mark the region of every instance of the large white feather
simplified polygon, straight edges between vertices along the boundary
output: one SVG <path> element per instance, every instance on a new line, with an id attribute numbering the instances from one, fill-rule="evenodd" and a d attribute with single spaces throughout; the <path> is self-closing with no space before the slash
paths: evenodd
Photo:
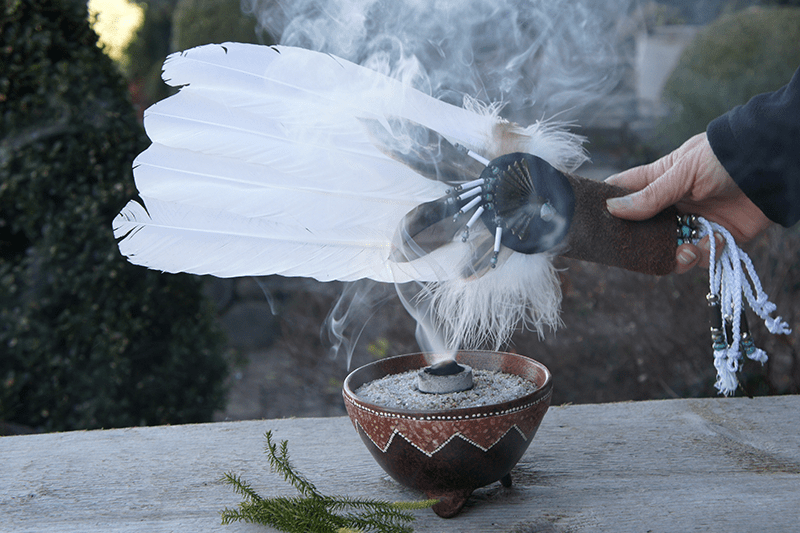
<path id="1" fill-rule="evenodd" d="M 368 278 L 383 282 L 426 282 L 425 292 L 434 304 L 437 324 L 447 332 L 450 346 L 477 345 L 489 339 L 498 346 L 521 319 L 536 328 L 557 323 L 560 290 L 546 256 L 525 256 L 507 251 L 501 256 L 503 265 L 481 277 L 461 279 L 474 245 L 489 234 L 477 225 L 466 245 L 460 238 L 413 262 L 390 261 L 393 238 L 403 217 L 416 206 L 443 196 L 448 185 L 424 177 L 376 148 L 363 120 L 377 121 L 389 129 L 394 117 L 416 122 L 490 159 L 516 150 L 536 154 L 563 171 L 574 169 L 585 157 L 578 137 L 541 122 L 525 128 L 500 120 L 496 110 L 468 101 L 463 109 L 444 103 L 388 77 L 336 57 L 300 49 L 229 43 L 203 46 L 169 56 L 164 66 L 164 79 L 181 91 L 145 111 L 145 128 L 153 144 L 134 161 L 134 175 L 144 206 L 132 200 L 113 222 L 121 251 L 133 263 L 164 271 L 209 274 L 223 277 L 275 274 L 310 277 L 323 281 Z"/>

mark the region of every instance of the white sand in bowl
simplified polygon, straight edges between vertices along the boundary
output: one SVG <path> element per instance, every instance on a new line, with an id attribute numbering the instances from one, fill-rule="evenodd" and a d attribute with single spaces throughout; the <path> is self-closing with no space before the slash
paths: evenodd
<path id="1" fill-rule="evenodd" d="M 417 379 L 418 369 L 398 374 L 389 375 L 367 383 L 358 388 L 354 393 L 362 400 L 382 407 L 421 410 L 441 410 L 485 406 L 509 401 L 535 392 L 537 388 L 534 383 L 515 375 L 494 371 L 473 369 L 473 388 L 463 391 L 440 394 L 423 393 L 417 389 Z"/>

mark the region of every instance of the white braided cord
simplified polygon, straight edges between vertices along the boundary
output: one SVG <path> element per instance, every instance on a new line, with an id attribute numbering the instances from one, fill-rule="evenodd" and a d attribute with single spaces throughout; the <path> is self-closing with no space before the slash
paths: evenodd
<path id="1" fill-rule="evenodd" d="M 697 229 L 697 242 L 708 235 L 710 244 L 709 269 L 709 292 L 719 298 L 719 303 L 724 322 L 730 322 L 730 336 L 723 324 L 723 332 L 727 348 L 714 351 L 714 365 L 717 371 L 717 380 L 714 386 L 725 396 L 734 393 L 738 385 L 737 373 L 740 369 L 742 357 L 741 340 L 742 342 L 741 319 L 743 311 L 743 299 L 764 322 L 772 334 L 790 334 L 791 330 L 786 322 L 779 316 L 772 318 L 771 313 L 776 310 L 776 305 L 768 300 L 768 296 L 764 291 L 750 258 L 736 243 L 730 232 L 722 226 L 701 217 L 696 218 L 701 227 Z M 753 353 L 747 354 L 748 358 L 765 363 L 768 355 L 757 347 Z M 714 233 L 720 234 L 725 242 L 721 250 L 717 250 Z"/>

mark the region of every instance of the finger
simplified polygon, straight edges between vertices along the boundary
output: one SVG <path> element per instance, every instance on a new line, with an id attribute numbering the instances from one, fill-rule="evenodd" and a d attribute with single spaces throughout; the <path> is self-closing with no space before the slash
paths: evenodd
<path id="1" fill-rule="evenodd" d="M 633 191 L 641 190 L 657 179 L 664 173 L 665 165 L 663 159 L 641 166 L 632 168 L 606 178 L 605 182 L 620 187 Z"/>
<path id="2" fill-rule="evenodd" d="M 684 244 L 679 246 L 676 253 L 676 267 L 674 272 L 678 274 L 682 274 L 687 272 L 699 264 L 702 254 L 698 247 L 692 244 Z M 706 261 L 708 256 L 706 252 Z"/>
<path id="3" fill-rule="evenodd" d="M 709 237 L 705 236 L 698 242 L 694 244 L 683 244 L 678 247 L 676 253 L 676 267 L 673 273 L 682 274 L 687 272 L 695 267 L 708 268 L 710 257 Z M 715 252 L 718 257 L 720 251 L 725 244 L 724 238 L 718 233 L 714 233 L 715 241 Z"/>
<path id="4" fill-rule="evenodd" d="M 631 220 L 644 220 L 652 217 L 668 206 L 675 204 L 682 196 L 676 188 L 676 184 L 662 178 L 655 181 L 643 189 L 625 196 L 614 198 L 610 198 L 606 201 L 608 210 L 611 214 L 620 218 Z"/>
<path id="5" fill-rule="evenodd" d="M 706 236 L 697 243 L 697 247 L 700 253 L 700 257 L 699 266 L 706 268 L 709 266 L 710 254 L 709 236 Z M 715 241 L 715 256 L 718 258 L 722 249 L 725 245 L 725 239 L 720 233 L 714 233 Z"/>
<path id="6" fill-rule="evenodd" d="M 684 158 L 679 160 L 658 178 L 642 189 L 623 197 L 608 199 L 607 207 L 612 215 L 629 220 L 644 220 L 650 218 L 669 206 L 675 204 L 685 196 L 691 186 L 691 180 L 685 178 L 691 174 L 688 167 L 691 162 Z"/>

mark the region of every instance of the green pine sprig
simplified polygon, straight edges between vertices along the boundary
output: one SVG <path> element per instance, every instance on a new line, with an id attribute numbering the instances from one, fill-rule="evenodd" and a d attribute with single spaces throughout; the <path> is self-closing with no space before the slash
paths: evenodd
<path id="1" fill-rule="evenodd" d="M 281 474 L 300 494 L 294 497 L 261 498 L 249 484 L 233 473 L 225 473 L 223 480 L 245 499 L 236 509 L 224 509 L 221 514 L 223 525 L 241 521 L 271 526 L 287 533 L 410 533 L 414 530 L 409 525 L 414 519 L 411 510 L 429 508 L 439 500 L 427 500 L 416 502 L 392 502 L 370 499 L 358 499 L 347 497 L 331 497 L 321 494 L 312 482 L 295 470 L 288 457 L 288 441 L 273 443 L 271 430 L 265 433 L 267 444 L 265 449 L 272 471 Z"/>

